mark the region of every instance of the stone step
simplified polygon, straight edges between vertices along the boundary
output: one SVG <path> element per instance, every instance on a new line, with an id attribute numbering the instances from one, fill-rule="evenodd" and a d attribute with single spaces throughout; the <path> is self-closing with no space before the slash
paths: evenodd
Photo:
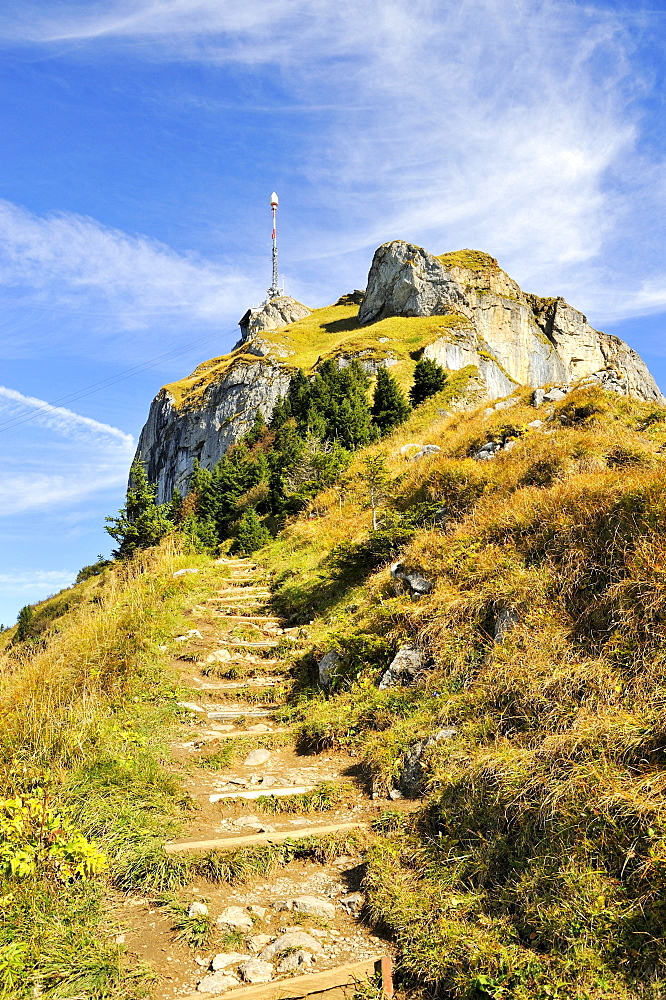
<path id="1" fill-rule="evenodd" d="M 317 786 L 313 785 L 301 785 L 266 789 L 264 790 L 259 789 L 212 793 L 209 796 L 209 803 L 214 804 L 223 800 L 239 799 L 250 800 L 256 800 L 263 797 L 270 798 L 280 798 L 305 793 L 313 790 Z"/>
<path id="2" fill-rule="evenodd" d="M 231 721 L 236 718 L 246 717 L 249 718 L 256 718 L 269 716 L 280 707 L 276 704 L 263 708 L 248 708 L 243 706 L 207 712 L 207 718 L 211 721 Z"/>
<path id="3" fill-rule="evenodd" d="M 393 990 L 389 956 L 377 956 L 367 960 L 337 967 L 320 973 L 313 973 L 274 981 L 270 983 L 233 988 L 225 991 L 224 995 L 236 1000 L 297 1000 L 310 996 L 321 997 L 321 1000 L 346 1000 L 361 992 L 359 988 L 366 979 L 373 978 L 382 988 L 383 996 L 388 1000 L 393 996 Z M 198 992 L 184 995 L 180 1000 L 201 1000 L 202 993 Z"/>
<path id="4" fill-rule="evenodd" d="M 212 683 L 206 681 L 202 681 L 195 677 L 187 678 L 187 682 L 195 686 L 190 689 L 195 691 L 236 690 L 240 690 L 267 687 L 273 687 L 283 682 L 284 678 L 266 677 L 256 677 L 249 678 L 244 681 Z"/>
<path id="5" fill-rule="evenodd" d="M 242 847 L 259 845 L 269 843 L 280 843 L 286 840 L 294 840 L 312 836 L 323 836 L 355 829 L 369 829 L 368 824 L 362 821 L 350 822 L 318 826 L 304 827 L 294 830 L 277 831 L 236 837 L 227 837 L 196 841 L 180 841 L 165 843 L 164 848 L 165 852 L 173 854 L 194 851 L 227 850 L 234 850 Z"/>
<path id="6" fill-rule="evenodd" d="M 282 728 L 270 729 L 264 732 L 257 732 L 250 730 L 237 730 L 229 732 L 216 732 L 206 730 L 199 734 L 194 734 L 190 740 L 179 745 L 188 748 L 188 744 L 201 743 L 212 743 L 219 740 L 236 739 L 262 738 L 280 734 L 286 734 L 290 732 L 290 728 Z"/>

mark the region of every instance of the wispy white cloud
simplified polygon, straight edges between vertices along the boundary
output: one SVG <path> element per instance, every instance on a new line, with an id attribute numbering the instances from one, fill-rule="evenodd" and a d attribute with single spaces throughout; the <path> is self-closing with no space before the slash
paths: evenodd
<path id="1" fill-rule="evenodd" d="M 133 437 L 120 429 L 0 385 L 0 433 L 3 445 L 3 482 L 0 494 L 0 516 L 20 514 L 34 510 L 56 509 L 64 505 L 73 505 L 93 495 L 118 486 L 125 482 L 134 447 Z M 16 436 L 16 422 L 30 415 L 30 449 L 26 455 L 21 435 Z"/>
<path id="2" fill-rule="evenodd" d="M 27 396 L 13 389 L 0 385 L 0 413 L 8 410 L 7 415 L 0 418 L 0 432 L 4 424 L 22 420 L 28 417 L 33 422 L 68 436 L 85 434 L 92 435 L 102 439 L 111 439 L 112 443 L 120 444 L 125 451 L 134 448 L 134 440 L 132 435 L 126 433 L 115 427 L 81 415 L 67 408 L 53 405 L 36 397 Z"/>
<path id="3" fill-rule="evenodd" d="M 185 317 L 191 322 L 206 323 L 219 322 L 236 300 L 243 301 L 249 293 L 250 280 L 240 272 L 218 266 L 195 255 L 182 255 L 165 245 L 141 235 L 132 235 L 103 225 L 94 219 L 70 213 L 55 213 L 41 217 L 7 201 L 0 201 L 0 283 L 9 286 L 27 286 L 51 305 L 67 305 L 73 310 L 92 300 L 106 305 L 116 326 L 135 330 L 157 321 Z"/>
<path id="4" fill-rule="evenodd" d="M 119 0 L 109 3 L 72 2 L 53 6 L 21 0 L 0 13 L 0 35 L 39 44 L 89 44 L 92 54 L 120 44 L 140 58 L 274 65 L 284 90 L 304 105 L 320 106 L 335 88 L 336 100 L 356 109 L 353 121 L 329 123 L 325 135 L 314 129 L 302 157 L 303 201 L 319 202 L 326 223 L 305 228 L 298 241 L 303 263 L 402 236 L 442 250 L 471 245 L 493 252 L 523 284 L 543 292 L 562 292 L 599 318 L 616 318 L 636 307 L 658 310 L 666 305 L 661 224 L 663 157 L 644 141 L 649 128 L 650 67 L 641 30 L 647 14 L 634 5 L 562 3 L 558 0 L 470 0 L 445 4 L 432 0 L 247 0 L 242 5 L 211 0 Z M 104 288 L 107 272 L 112 293 L 139 306 L 137 315 L 126 309 L 125 322 L 142 322 L 143 310 L 178 309 L 192 278 L 197 289 L 195 315 L 209 317 L 220 305 L 215 289 L 220 273 L 206 262 L 177 258 L 165 247 L 102 229 L 90 220 L 53 217 L 43 229 L 46 251 L 36 236 L 35 268 L 20 246 L 14 267 L 38 282 L 40 273 L 64 275 L 66 288 Z M 102 266 L 91 265 L 78 248 L 91 237 L 100 251 Z M 59 264 L 48 247 L 68 243 L 72 232 L 74 250 Z"/>

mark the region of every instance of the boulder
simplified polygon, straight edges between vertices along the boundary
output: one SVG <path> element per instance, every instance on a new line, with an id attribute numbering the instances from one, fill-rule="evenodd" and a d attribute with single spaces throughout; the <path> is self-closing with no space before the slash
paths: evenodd
<path id="1" fill-rule="evenodd" d="M 302 949 L 318 954 L 323 953 L 323 948 L 319 941 L 311 935 L 303 931 L 289 931 L 282 934 L 274 941 L 261 951 L 259 958 L 264 961 L 271 961 L 275 956 L 288 951 Z"/>
<path id="2" fill-rule="evenodd" d="M 423 764 L 426 751 L 438 743 L 455 738 L 458 731 L 454 727 L 441 730 L 425 740 L 413 744 L 403 757 L 401 775 L 398 783 L 400 791 L 409 798 L 416 798 L 422 794 L 425 775 Z"/>
<path id="3" fill-rule="evenodd" d="M 257 958 L 251 958 L 239 965 L 238 969 L 244 981 L 252 984 L 257 983 L 265 983 L 269 982 L 273 979 L 274 971 L 271 963 Z"/>
<path id="4" fill-rule="evenodd" d="M 421 248 L 397 239 L 379 247 L 374 256 L 369 274 L 366 292 L 358 314 L 358 320 L 361 325 L 371 323 L 390 316 L 429 316 L 460 312 L 471 315 L 469 303 L 459 284 L 438 260 Z"/>
<path id="5" fill-rule="evenodd" d="M 359 892 L 355 892 L 340 898 L 339 902 L 342 908 L 349 914 L 356 917 L 362 909 L 365 901 L 365 898 L 363 894 Z"/>
<path id="6" fill-rule="evenodd" d="M 230 966 L 239 964 L 241 962 L 247 960 L 247 955 L 235 952 L 223 952 L 215 955 L 211 962 L 211 968 L 215 971 L 220 971 L 225 969 Z"/>
<path id="7" fill-rule="evenodd" d="M 556 386 L 545 392 L 543 398 L 544 402 L 555 402 L 563 400 L 569 392 L 569 387 L 567 386 L 558 387 Z"/>
<path id="8" fill-rule="evenodd" d="M 489 441 L 480 448 L 472 457 L 478 461 L 486 461 L 492 459 L 502 448 L 501 443 L 494 441 Z"/>
<path id="9" fill-rule="evenodd" d="M 243 908 L 239 906 L 230 906 L 223 910 L 216 919 L 216 926 L 224 931 L 247 930 L 251 930 L 253 926 L 253 922 L 248 912 Z"/>
<path id="10" fill-rule="evenodd" d="M 262 951 L 271 941 L 271 936 L 267 934 L 258 934 L 250 937 L 247 942 L 249 950 L 256 954 Z"/>
<path id="11" fill-rule="evenodd" d="M 412 456 L 412 461 L 419 460 L 424 457 L 427 457 L 436 453 L 441 452 L 441 448 L 438 446 L 430 444 L 432 445 L 426 445 L 418 452 Z"/>
<path id="12" fill-rule="evenodd" d="M 215 995 L 223 993 L 239 985 L 239 981 L 237 977 L 228 974 L 221 971 L 212 973 L 201 980 L 197 987 L 197 991 L 202 993 Z"/>
<path id="13" fill-rule="evenodd" d="M 205 903 L 198 901 L 193 901 L 188 910 L 188 917 L 190 918 L 198 916 L 207 916 L 209 912 L 208 907 Z"/>
<path id="14" fill-rule="evenodd" d="M 419 452 L 425 447 L 421 444 L 417 443 L 407 443 L 400 448 L 400 455 L 405 456 L 412 452 Z"/>
<path id="15" fill-rule="evenodd" d="M 415 600 L 430 593 L 433 588 L 434 584 L 421 575 L 415 572 L 407 572 L 403 564 L 398 561 L 390 566 L 391 575 L 394 581 L 394 587 L 397 594 L 407 593 Z"/>
<path id="16" fill-rule="evenodd" d="M 299 950 L 283 958 L 277 966 L 278 973 L 282 973 L 303 971 L 306 968 L 310 967 L 315 957 L 309 952 L 303 950 Z"/>
<path id="17" fill-rule="evenodd" d="M 207 655 L 205 663 L 224 662 L 229 661 L 232 657 L 231 652 L 226 648 L 221 648 L 223 649 L 216 650 Z"/>
<path id="18" fill-rule="evenodd" d="M 332 675 L 335 671 L 342 661 L 342 658 L 334 649 L 325 654 L 318 664 L 318 668 L 319 682 L 322 687 L 326 689 L 330 687 Z"/>
<path id="19" fill-rule="evenodd" d="M 198 638 L 203 638 L 203 637 L 200 631 L 196 629 L 193 629 L 182 635 L 175 638 L 175 641 L 180 642 L 184 642 L 189 639 Z"/>
<path id="20" fill-rule="evenodd" d="M 304 895 L 294 898 L 276 901 L 273 905 L 276 910 L 290 910 L 312 916 L 320 917 L 326 919 L 335 919 L 335 905 L 327 901 L 314 896 Z"/>
<path id="21" fill-rule="evenodd" d="M 250 752 L 243 762 L 244 766 L 252 767 L 255 766 L 259 766 L 265 763 L 270 759 L 271 755 L 270 751 L 260 748 Z"/>
<path id="22" fill-rule="evenodd" d="M 188 574 L 195 574 L 199 573 L 199 568 L 183 568 L 173 573 L 173 577 L 176 578 L 184 576 Z"/>
<path id="23" fill-rule="evenodd" d="M 529 422 L 526 426 L 529 430 L 534 430 L 538 429 L 543 426 L 543 421 L 539 419 L 535 419 L 534 421 Z"/>
<path id="24" fill-rule="evenodd" d="M 405 644 L 400 649 L 381 678 L 378 686 L 381 691 L 392 687 L 409 685 L 424 668 L 427 661 L 425 654 L 411 644 Z"/>
<path id="25" fill-rule="evenodd" d="M 534 389 L 531 402 L 533 407 L 538 408 L 543 404 L 545 395 L 545 390 L 541 387 L 539 387 Z"/>
<path id="26" fill-rule="evenodd" d="M 503 607 L 495 611 L 494 636 L 495 643 L 501 643 L 509 632 L 519 621 L 519 616 L 516 610 L 509 607 Z"/>

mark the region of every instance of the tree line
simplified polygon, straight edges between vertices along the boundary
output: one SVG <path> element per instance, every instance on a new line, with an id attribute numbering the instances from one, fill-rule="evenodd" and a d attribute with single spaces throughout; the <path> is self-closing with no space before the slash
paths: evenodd
<path id="1" fill-rule="evenodd" d="M 286 395 L 277 401 L 268 424 L 259 412 L 250 431 L 228 450 L 212 470 L 203 469 L 196 462 L 185 497 L 176 490 L 168 503 L 156 503 L 156 486 L 149 481 L 143 462 L 134 460 L 125 505 L 116 517 L 108 517 L 106 529 L 118 544 L 113 558 L 126 559 L 138 550 L 158 543 L 170 531 L 177 530 L 186 535 L 198 550 L 213 551 L 221 541 L 233 538 L 233 552 L 246 555 L 269 541 L 288 517 L 301 511 L 316 494 L 340 481 L 356 450 L 379 440 L 407 419 L 411 410 L 443 388 L 447 374 L 436 362 L 424 358 L 415 366 L 414 381 L 407 397 L 385 367 L 377 371 L 370 404 L 368 400 L 371 379 L 357 360 L 343 366 L 330 359 L 322 363 L 311 379 L 300 370 L 295 372 Z"/>

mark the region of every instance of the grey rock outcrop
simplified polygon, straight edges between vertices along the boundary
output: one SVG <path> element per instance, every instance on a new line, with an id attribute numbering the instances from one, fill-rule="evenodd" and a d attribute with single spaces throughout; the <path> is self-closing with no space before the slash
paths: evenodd
<path id="1" fill-rule="evenodd" d="M 391 315 L 402 316 L 457 315 L 461 321 L 423 350 L 423 357 L 430 358 L 449 370 L 457 370 L 472 364 L 479 371 L 479 396 L 492 399 L 509 395 L 518 385 L 541 386 L 553 383 L 573 382 L 603 371 L 613 373 L 628 395 L 661 402 L 663 397 L 642 359 L 619 338 L 596 331 L 588 324 L 585 316 L 560 298 L 544 299 L 526 293 L 488 256 L 485 269 L 464 267 L 465 255 L 443 255 L 446 264 L 419 247 L 397 240 L 378 248 L 371 267 L 365 299 L 359 311 L 359 322 L 367 324 Z"/>
<path id="2" fill-rule="evenodd" d="M 323 656 L 323 657 L 318 663 L 318 672 L 319 682 L 322 687 L 326 689 L 330 687 L 332 676 L 337 667 L 341 664 L 342 660 L 341 656 L 335 650 L 331 650 Z"/>
<path id="3" fill-rule="evenodd" d="M 408 572 L 402 563 L 397 562 L 390 565 L 390 570 L 394 583 L 394 587 L 398 595 L 408 593 L 414 601 L 428 594 L 432 591 L 434 584 L 421 575 L 415 572 Z"/>
<path id="4" fill-rule="evenodd" d="M 456 281 L 437 259 L 421 248 L 401 241 L 395 241 L 379 247 L 374 256 L 369 275 L 365 296 L 359 310 L 359 323 L 366 324 L 391 316 L 428 316 L 459 312 L 469 313 L 469 305 L 464 293 Z"/>
<path id="5" fill-rule="evenodd" d="M 152 403 L 148 419 L 139 438 L 137 456 L 145 462 L 148 477 L 158 485 L 158 502 L 167 502 L 171 497 L 175 488 L 186 494 L 195 459 L 205 468 L 213 468 L 228 448 L 251 428 L 258 410 L 269 420 L 277 399 L 286 393 L 291 379 L 290 371 L 276 362 L 258 358 L 253 361 L 242 355 L 231 361 L 218 380 L 209 382 L 200 396 L 179 406 L 169 387 L 163 388 Z M 200 372 L 203 377 L 205 366 L 200 366 L 193 378 Z"/>
<path id="6" fill-rule="evenodd" d="M 425 777 L 425 755 L 429 749 L 441 742 L 455 738 L 458 731 L 454 728 L 440 730 L 432 736 L 425 740 L 419 741 L 412 745 L 403 757 L 401 775 L 398 783 L 400 792 L 409 798 L 415 798 L 422 795 Z"/>
<path id="7" fill-rule="evenodd" d="M 389 316 L 443 316 L 433 340 L 422 344 L 421 355 L 452 371 L 469 368 L 469 378 L 458 399 L 447 404 L 453 409 L 511 396 L 521 385 L 535 388 L 534 406 L 550 399 L 545 387 L 554 386 L 566 393 L 574 385 L 590 383 L 608 390 L 662 404 L 666 402 L 641 358 L 622 340 L 592 329 L 584 315 L 560 298 L 543 298 L 523 292 L 492 258 L 471 250 L 436 257 L 405 241 L 395 240 L 379 248 L 374 255 L 365 294 L 358 291 L 342 298 L 339 304 L 352 305 L 361 300 L 358 319 L 362 329 L 349 327 L 349 343 L 333 343 L 320 357 L 332 357 L 340 367 L 358 360 L 370 374 L 399 361 L 403 348 L 382 334 L 373 339 L 371 324 Z M 292 358 L 298 341 L 274 332 L 311 314 L 309 308 L 287 296 L 277 296 L 258 308 L 247 310 L 241 321 L 241 339 L 229 355 L 203 363 L 186 379 L 163 388 L 155 398 L 138 443 L 137 457 L 144 462 L 149 479 L 157 484 L 159 502 L 169 501 L 175 488 L 186 494 L 195 460 L 205 469 L 212 469 L 230 446 L 249 431 L 258 412 L 269 422 L 277 400 L 287 392 L 295 366 L 304 362 Z"/>
<path id="8" fill-rule="evenodd" d="M 241 333 L 241 339 L 236 346 L 246 345 L 246 349 L 254 353 L 265 353 L 261 348 L 261 333 L 278 329 L 295 321 L 311 314 L 311 310 L 296 300 L 288 296 L 276 296 L 260 307 L 248 309 L 239 322 Z M 268 341 L 269 349 L 273 346 Z M 254 344 L 258 340 L 260 344 Z M 288 356 L 287 352 L 282 356 Z"/>
<path id="9" fill-rule="evenodd" d="M 378 686 L 379 690 L 385 690 L 392 687 L 409 685 L 414 682 L 419 673 L 426 667 L 428 657 L 421 651 L 409 643 L 400 648 L 398 652 L 381 678 Z"/>
<path id="10" fill-rule="evenodd" d="M 275 956 L 292 950 L 303 949 L 313 953 L 323 953 L 323 948 L 319 941 L 311 935 L 302 931 L 289 931 L 282 934 L 262 951 L 258 957 L 263 961 L 271 961 Z"/>

